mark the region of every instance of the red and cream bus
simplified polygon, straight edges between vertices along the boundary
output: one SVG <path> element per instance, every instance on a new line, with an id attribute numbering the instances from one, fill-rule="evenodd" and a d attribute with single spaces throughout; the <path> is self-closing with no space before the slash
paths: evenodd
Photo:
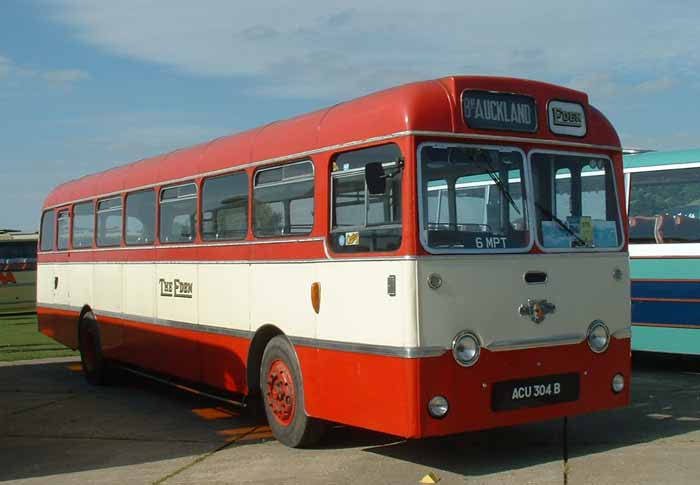
<path id="1" fill-rule="evenodd" d="M 628 405 L 630 369 L 630 302 L 621 149 L 615 130 L 582 92 L 539 82 L 496 77 L 451 77 L 401 86 L 318 111 L 82 178 L 56 187 L 48 196 L 43 207 L 38 272 L 38 308 L 40 331 L 73 348 L 79 348 L 88 380 L 102 383 L 111 364 L 216 389 L 247 404 L 262 400 L 275 437 L 289 446 L 305 446 L 319 438 L 325 422 L 337 422 L 412 438 L 435 436 L 579 414 Z"/>

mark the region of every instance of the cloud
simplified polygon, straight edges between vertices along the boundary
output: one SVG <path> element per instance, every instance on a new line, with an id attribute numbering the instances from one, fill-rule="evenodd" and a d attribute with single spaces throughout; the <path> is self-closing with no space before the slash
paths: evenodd
<path id="1" fill-rule="evenodd" d="M 19 65 L 10 58 L 0 55 L 0 79 L 9 79 L 13 80 L 22 79 L 36 79 L 54 84 L 67 84 L 86 80 L 90 78 L 89 73 L 80 69 L 40 69 Z"/>
<path id="2" fill-rule="evenodd" d="M 588 93 L 591 97 L 602 98 L 608 98 L 616 96 L 633 96 L 641 94 L 646 94 L 657 93 L 669 90 L 678 84 L 678 81 L 667 76 L 655 79 L 634 82 L 619 80 L 608 74 L 595 74 L 584 77 L 573 79 L 570 83 L 571 87 Z"/>
<path id="3" fill-rule="evenodd" d="M 90 0 L 51 0 L 53 18 L 71 27 L 80 40 L 127 58 L 176 67 L 190 75 L 212 77 L 241 77 L 251 80 L 257 92 L 304 97 L 355 95 L 395 83 L 453 73 L 500 74 L 562 82 L 633 68 L 649 77 L 655 69 L 683 66 L 690 77 L 695 74 L 700 60 L 696 47 L 700 42 L 700 10 L 694 4 L 677 0 L 664 3 L 664 22 L 658 22 L 658 4 L 651 0 L 641 0 L 630 6 L 599 0 L 576 5 L 555 0 L 542 0 L 535 6 L 518 0 L 493 0 L 473 9 L 472 4 L 454 0 L 428 4 L 424 2 L 355 0 L 350 8 L 339 7 L 330 2 L 315 0 L 300 2 L 275 1 L 248 3 L 219 0 L 207 2 L 206 8 L 190 0 L 98 2 Z"/>
<path id="4" fill-rule="evenodd" d="M 52 70 L 41 72 L 40 77 L 47 81 L 55 83 L 68 83 L 86 80 L 90 77 L 87 72 L 79 69 L 63 69 L 61 70 Z"/>

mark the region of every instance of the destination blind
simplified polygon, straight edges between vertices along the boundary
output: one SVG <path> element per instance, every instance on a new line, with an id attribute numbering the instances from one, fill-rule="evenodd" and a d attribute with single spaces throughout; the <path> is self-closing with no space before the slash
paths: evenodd
<path id="1" fill-rule="evenodd" d="M 462 96 L 463 112 L 465 121 L 470 128 L 493 130 L 525 132 L 535 132 L 537 128 L 537 112 L 534 99 L 528 96 L 513 94 L 476 91 L 465 91 Z"/>

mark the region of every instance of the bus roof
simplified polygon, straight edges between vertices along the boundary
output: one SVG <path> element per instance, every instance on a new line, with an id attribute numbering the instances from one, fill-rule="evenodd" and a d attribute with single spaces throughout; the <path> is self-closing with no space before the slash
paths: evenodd
<path id="1" fill-rule="evenodd" d="M 586 93 L 542 82 L 511 78 L 476 76 L 452 76 L 439 79 L 412 83 L 392 88 L 286 120 L 276 122 L 198 145 L 142 160 L 68 182 L 57 187 L 47 196 L 43 207 L 56 206 L 70 202 L 166 182 L 183 180 L 257 162 L 273 162 L 293 155 L 297 158 L 328 149 L 339 149 L 391 136 L 421 132 L 437 137 L 441 133 L 461 133 L 516 137 L 520 139 L 536 138 L 619 147 L 619 138 L 609 122 L 600 112 L 589 105 Z M 487 91 L 522 94 L 534 97 L 538 111 L 538 130 L 534 133 L 499 132 L 470 129 L 462 119 L 461 95 L 464 90 Z M 588 120 L 588 131 L 584 138 L 559 137 L 549 132 L 546 110 L 549 100 L 563 100 L 578 103 L 585 107 Z"/>
<path id="2" fill-rule="evenodd" d="M 671 165 L 696 162 L 700 162 L 700 149 L 687 149 L 689 150 L 667 151 L 661 151 L 624 155 L 624 164 L 625 168 L 637 168 L 662 165 Z"/>

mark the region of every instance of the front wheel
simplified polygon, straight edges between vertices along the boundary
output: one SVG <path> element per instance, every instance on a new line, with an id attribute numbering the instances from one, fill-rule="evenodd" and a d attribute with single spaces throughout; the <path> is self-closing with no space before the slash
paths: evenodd
<path id="1" fill-rule="evenodd" d="M 79 347 L 83 372 L 87 381 L 91 384 L 96 385 L 103 385 L 107 383 L 108 379 L 108 365 L 102 354 L 99 330 L 97 323 L 94 319 L 87 315 L 81 319 L 79 326 Z"/>
<path id="2" fill-rule="evenodd" d="M 263 354 L 260 377 L 261 392 L 268 422 L 274 436 L 282 443 L 291 447 L 305 447 L 315 444 L 321 438 L 325 427 L 323 422 L 306 415 L 304 405 L 304 394 L 301 370 L 294 351 L 288 340 L 283 336 L 279 335 L 271 339 L 267 345 Z"/>

